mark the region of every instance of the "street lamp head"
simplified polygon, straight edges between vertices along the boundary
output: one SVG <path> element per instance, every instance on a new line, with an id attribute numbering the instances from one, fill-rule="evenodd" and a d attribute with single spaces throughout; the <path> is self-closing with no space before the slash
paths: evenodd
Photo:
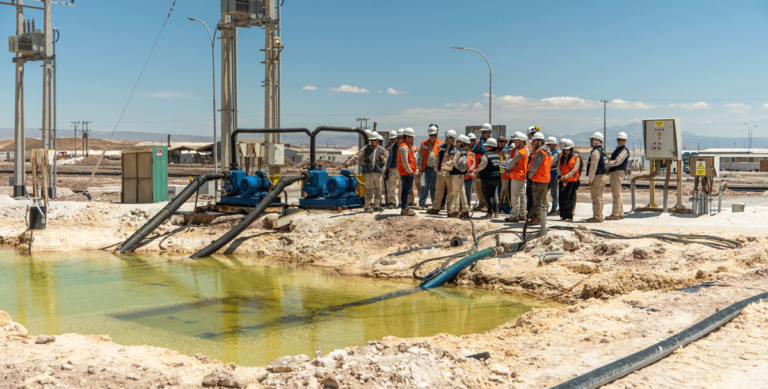
<path id="1" fill-rule="evenodd" d="M 463 50 L 465 48 L 461 47 L 451 47 L 451 49 L 459 49 Z"/>

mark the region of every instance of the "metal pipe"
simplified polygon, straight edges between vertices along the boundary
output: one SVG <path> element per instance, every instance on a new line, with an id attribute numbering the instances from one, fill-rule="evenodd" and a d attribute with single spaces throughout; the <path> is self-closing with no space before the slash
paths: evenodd
<path id="1" fill-rule="evenodd" d="M 244 230 L 254 222 L 273 202 L 280 194 L 286 186 L 290 185 L 297 181 L 302 180 L 307 178 L 307 174 L 303 173 L 297 176 L 281 178 L 274 186 L 270 192 L 265 196 L 260 203 L 234 227 L 226 233 L 220 238 L 214 241 L 209 245 L 189 257 L 195 259 L 212 255 L 221 248 L 233 240 Z"/>
<path id="2" fill-rule="evenodd" d="M 248 133 L 255 134 L 262 133 L 266 134 L 293 133 L 298 133 L 303 132 L 312 138 L 312 133 L 306 128 L 290 128 L 286 129 L 274 128 L 272 129 L 236 129 L 231 133 L 230 138 L 230 144 L 235 145 L 237 140 L 237 136 L 242 133 Z M 233 145 L 231 149 L 231 161 L 236 161 L 236 150 Z"/>
<path id="3" fill-rule="evenodd" d="M 719 191 L 718 209 L 718 213 L 721 212 L 722 198 L 724 190 L 727 188 L 727 181 L 722 184 Z"/>
<path id="4" fill-rule="evenodd" d="M 14 134 L 15 145 L 14 152 L 14 197 L 24 197 L 26 194 L 25 177 L 26 172 L 24 155 L 25 151 L 25 138 L 24 99 L 24 61 L 19 59 L 23 55 L 16 53 L 16 59 L 18 60 L 15 64 L 15 118 L 14 125 L 15 129 Z M 16 11 L 16 34 L 21 36 L 24 32 L 23 7 L 20 2 L 17 2 Z"/>
<path id="5" fill-rule="evenodd" d="M 541 210 L 541 237 L 542 237 L 546 236 L 547 232 L 547 219 L 546 221 L 547 215 L 547 208 L 544 204 L 540 204 Z"/>
<path id="6" fill-rule="evenodd" d="M 315 151 L 316 137 L 319 133 L 324 131 L 341 132 L 355 132 L 359 134 L 364 138 L 364 144 L 367 144 L 368 140 L 364 131 L 359 127 L 356 128 L 352 127 L 340 127 L 324 126 L 320 126 L 315 129 L 310 135 L 310 164 L 314 165 L 316 160 L 315 157 Z"/>
<path id="7" fill-rule="evenodd" d="M 644 175 L 635 177 L 631 180 L 630 184 L 631 188 L 631 199 L 632 203 L 631 212 L 635 210 L 635 184 L 638 180 L 643 179 L 647 179 L 651 180 L 657 176 L 660 169 L 660 161 L 655 160 L 653 164 L 649 166 L 651 170 L 648 175 Z M 655 191 L 655 185 L 650 185 L 649 188 L 651 192 Z"/>
<path id="8" fill-rule="evenodd" d="M 57 198 L 57 162 L 58 158 L 57 143 L 57 77 L 56 41 L 58 40 L 59 33 L 57 28 L 53 28 L 55 38 L 53 41 L 53 147 L 54 151 L 53 174 L 53 194 L 52 198 Z"/>
<path id="9" fill-rule="evenodd" d="M 171 201 L 159 212 L 143 226 L 138 230 L 127 240 L 115 249 L 121 254 L 132 250 L 145 238 L 161 224 L 166 220 L 173 215 L 175 211 L 183 205 L 185 201 L 195 193 L 206 181 L 224 178 L 226 174 L 208 173 L 204 173 L 198 177 L 191 183 L 175 198 Z"/>
<path id="10" fill-rule="evenodd" d="M 667 164 L 665 182 L 663 192 L 663 212 L 668 212 L 668 194 L 669 184 L 671 177 L 671 161 Z M 678 190 L 682 191 L 682 188 L 678 188 Z M 655 186 L 654 188 L 650 188 L 655 191 Z"/>

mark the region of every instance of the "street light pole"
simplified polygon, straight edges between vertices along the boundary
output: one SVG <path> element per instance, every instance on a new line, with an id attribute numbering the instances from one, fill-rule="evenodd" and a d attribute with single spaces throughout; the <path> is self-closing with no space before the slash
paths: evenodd
<path id="1" fill-rule="evenodd" d="M 217 137 L 216 114 L 216 89 L 215 82 L 216 78 L 215 69 L 215 41 L 214 36 L 217 30 L 214 31 L 214 35 L 212 35 L 206 23 L 201 20 L 195 18 L 189 17 L 188 20 L 199 22 L 203 24 L 208 32 L 211 43 L 212 61 L 212 83 L 213 87 L 212 91 L 213 111 L 213 141 L 212 152 L 214 168 L 214 172 L 218 174 L 217 153 Z M 214 195 L 216 198 L 217 194 L 217 190 L 215 190 Z M 218 185 L 216 180 L 215 188 L 217 189 Z"/>
<path id="2" fill-rule="evenodd" d="M 601 100 L 599 101 L 604 103 L 604 140 L 607 140 L 607 106 L 608 100 Z"/>
<path id="3" fill-rule="evenodd" d="M 478 50 L 469 48 L 459 47 L 451 47 L 451 49 L 457 49 L 462 50 L 473 51 L 479 53 L 486 61 L 489 67 L 490 75 L 489 101 L 489 124 L 493 125 L 492 124 L 492 100 L 493 96 L 492 89 L 492 83 L 493 79 L 492 72 L 492 68 L 490 63 L 487 58 L 483 53 Z"/>

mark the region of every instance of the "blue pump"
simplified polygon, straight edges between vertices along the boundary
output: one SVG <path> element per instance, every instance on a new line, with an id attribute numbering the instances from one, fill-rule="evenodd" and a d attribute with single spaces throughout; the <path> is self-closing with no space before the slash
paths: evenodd
<path id="1" fill-rule="evenodd" d="M 310 165 L 307 171 L 308 178 L 303 185 L 303 191 L 306 195 L 299 200 L 299 208 L 308 208 L 333 209 L 340 208 L 345 209 L 361 207 L 364 205 L 364 199 L 359 196 L 355 193 L 357 182 L 353 172 L 348 170 L 342 170 L 340 176 L 329 177 L 328 172 L 317 167 L 317 165 Z"/>
<path id="2" fill-rule="evenodd" d="M 246 172 L 241 170 L 230 170 L 223 185 L 223 189 L 226 194 L 221 196 L 219 204 L 254 207 L 266 196 L 270 186 L 269 180 L 264 171 L 256 171 L 254 176 L 248 176 Z M 273 204 L 280 204 L 281 199 L 279 197 L 274 200 Z"/>

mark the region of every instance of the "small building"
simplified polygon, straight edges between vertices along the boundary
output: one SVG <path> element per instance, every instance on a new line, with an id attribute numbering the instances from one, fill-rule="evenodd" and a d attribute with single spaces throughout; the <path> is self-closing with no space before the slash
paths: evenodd
<path id="1" fill-rule="evenodd" d="M 697 152 L 686 152 L 685 155 L 712 156 L 720 158 L 720 170 L 751 171 L 760 171 L 761 161 L 768 161 L 768 149 L 757 149 L 737 148 L 733 149 L 719 148 L 702 149 Z"/>
<path id="2" fill-rule="evenodd" d="M 172 164 L 199 164 L 201 159 L 199 154 L 196 148 L 185 146 L 179 146 L 169 150 L 169 162 Z"/>
<path id="3" fill-rule="evenodd" d="M 348 151 L 349 149 L 321 148 L 315 148 L 315 156 L 317 161 L 323 160 L 324 161 L 329 161 L 335 163 L 342 163 L 353 154 Z M 307 147 L 300 147 L 287 144 L 284 150 L 286 159 L 289 159 L 295 163 L 299 163 L 310 159 L 310 149 Z M 357 147 L 353 147 L 356 152 Z"/>

